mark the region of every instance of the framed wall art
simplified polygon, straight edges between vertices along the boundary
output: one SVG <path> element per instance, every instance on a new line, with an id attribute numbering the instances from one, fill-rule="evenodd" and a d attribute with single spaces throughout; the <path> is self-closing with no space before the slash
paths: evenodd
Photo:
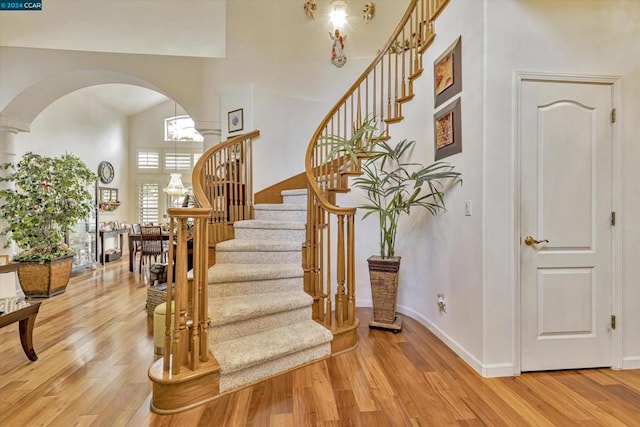
<path id="1" fill-rule="evenodd" d="M 437 58 L 434 63 L 434 92 L 435 108 L 441 105 L 446 101 L 450 99 L 455 95 L 461 92 L 462 86 L 461 67 L 462 63 L 461 50 L 461 36 L 453 44 L 446 49 L 444 53 Z"/>
<path id="2" fill-rule="evenodd" d="M 228 132 L 230 133 L 244 130 L 243 129 L 243 108 L 231 111 L 228 114 Z"/>
<path id="3" fill-rule="evenodd" d="M 0 255 L 0 266 L 4 266 L 9 264 L 9 255 Z"/>
<path id="4" fill-rule="evenodd" d="M 439 160 L 462 151 L 461 128 L 461 100 L 459 98 L 439 111 L 434 116 L 434 130 L 435 152 L 435 160 Z"/>

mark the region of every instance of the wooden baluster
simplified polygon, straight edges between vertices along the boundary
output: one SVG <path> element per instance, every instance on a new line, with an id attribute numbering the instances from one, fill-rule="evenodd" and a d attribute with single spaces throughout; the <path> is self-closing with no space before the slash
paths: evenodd
<path id="1" fill-rule="evenodd" d="M 172 341 L 171 332 L 172 318 L 171 301 L 174 299 L 172 290 L 172 286 L 174 282 L 173 271 L 173 261 L 174 249 L 172 244 L 169 248 L 168 258 L 167 287 L 166 300 L 165 323 L 164 346 L 164 351 L 163 370 L 169 372 L 171 367 L 170 364 L 172 349 Z M 173 231 L 175 224 L 174 218 L 170 217 L 169 218 L 170 240 L 173 236 Z"/>
<path id="2" fill-rule="evenodd" d="M 395 68 L 394 75 L 394 94 L 393 98 L 394 106 L 394 113 L 395 117 L 400 117 L 400 104 L 398 103 L 399 93 L 399 83 L 400 85 L 399 78 L 400 74 L 399 67 L 399 59 L 398 55 L 394 55 Z M 404 49 L 401 54 L 404 55 Z"/>
<path id="3" fill-rule="evenodd" d="M 194 237 L 194 252 L 199 254 L 198 263 L 194 262 L 194 269 L 197 266 L 196 272 L 200 274 L 200 302 L 200 321 L 199 325 L 200 333 L 200 351 L 199 358 L 201 362 L 206 362 L 209 360 L 208 355 L 208 328 L 209 324 L 208 309 L 208 254 L 207 217 L 203 216 L 196 219 L 196 234 Z"/>
<path id="4" fill-rule="evenodd" d="M 180 293 L 176 278 L 177 278 L 177 270 L 174 262 L 172 261 L 176 259 L 175 251 L 170 255 L 174 276 L 175 291 L 174 302 L 174 308 L 172 316 L 174 328 L 173 333 L 173 339 L 171 359 L 172 364 L 171 368 L 172 374 L 178 374 L 180 371 L 179 351 L 180 339 L 179 331 L 180 317 L 179 301 Z M 169 242 L 173 242 L 175 237 L 173 226 L 170 230 Z M 180 225 L 178 221 L 175 227 L 179 229 Z M 170 304 L 168 304 L 167 313 L 170 311 Z"/>
<path id="5" fill-rule="evenodd" d="M 336 318 L 338 327 L 342 327 L 344 322 L 344 318 L 345 274 L 345 261 L 344 257 L 345 252 L 344 239 L 344 215 L 337 215 L 337 281 L 336 304 Z"/>
<path id="6" fill-rule="evenodd" d="M 375 66 L 373 70 L 372 85 L 372 91 L 373 89 L 372 98 L 372 114 L 373 118 L 377 118 L 377 107 L 376 109 L 377 101 L 377 93 L 376 95 L 377 87 L 377 66 Z"/>
<path id="7" fill-rule="evenodd" d="M 187 305 L 186 272 L 186 244 L 177 246 L 175 268 L 175 286 L 174 341 L 175 345 L 173 355 L 173 374 L 179 374 L 181 366 L 185 364 L 188 349 L 187 328 Z M 177 240 L 186 242 L 186 219 L 182 218 L 178 218 L 178 227 Z M 170 239 L 170 245 L 173 245 L 174 239 Z"/>
<path id="8" fill-rule="evenodd" d="M 404 98 L 407 96 L 406 85 L 406 76 L 405 61 L 407 52 L 403 50 L 402 52 L 401 67 L 402 80 L 401 91 L 401 97 Z M 406 35 L 405 30 L 406 26 L 404 27 L 402 31 L 402 35 L 403 41 L 406 37 Z M 410 49 L 409 52 L 411 51 Z"/>
<path id="9" fill-rule="evenodd" d="M 244 145 L 246 142 L 246 140 L 239 144 L 239 149 L 240 149 L 243 168 L 241 183 L 243 191 L 242 192 L 242 218 L 245 220 L 251 219 L 248 213 L 249 199 L 248 193 L 249 189 L 248 182 L 248 174 L 249 162 L 246 157 Z"/>
<path id="10" fill-rule="evenodd" d="M 393 117 L 391 105 L 392 91 L 392 80 L 391 75 L 392 73 L 391 56 L 392 58 L 391 51 L 388 51 L 387 54 L 388 69 L 387 84 L 388 88 L 387 89 L 387 118 L 392 119 Z"/>
<path id="11" fill-rule="evenodd" d="M 418 48 L 414 48 L 416 49 L 411 49 L 413 55 L 414 61 L 414 73 L 420 73 L 422 66 L 420 58 L 421 56 L 419 53 Z M 415 25 L 413 19 L 410 20 L 411 29 L 412 33 L 418 34 L 420 30 L 420 26 L 418 22 L 418 13 L 416 9 L 415 14 Z"/>
<path id="12" fill-rule="evenodd" d="M 323 208 L 319 208 L 323 218 L 324 227 L 321 236 L 322 245 L 321 246 L 322 250 L 320 251 L 321 261 L 320 265 L 324 268 L 319 272 L 321 279 L 323 296 L 326 300 L 325 320 L 325 324 L 330 325 L 331 323 L 332 304 L 331 291 L 331 259 L 330 252 L 332 247 L 331 244 L 331 219 L 328 213 Z M 324 248 L 328 248 L 329 253 L 325 261 L 324 257 Z M 326 237 L 326 243 L 325 240 L 325 235 Z"/>
<path id="13" fill-rule="evenodd" d="M 323 304 L 324 298 L 322 291 L 323 291 L 323 286 L 321 274 L 322 269 L 320 263 L 320 255 L 323 251 L 321 237 L 322 229 L 320 209 L 317 199 L 314 198 L 313 212 L 314 218 L 314 227 L 313 232 L 314 242 L 313 266 L 314 284 L 314 295 L 318 300 L 318 321 L 323 321 L 325 317 L 324 314 L 324 308 Z"/>
<path id="14" fill-rule="evenodd" d="M 354 215 L 349 215 L 347 219 L 347 281 L 348 303 L 348 324 L 350 325 L 354 323 L 355 319 L 355 232 Z"/>
<path id="15" fill-rule="evenodd" d="M 192 326 L 190 329 L 191 346 L 189 356 L 189 366 L 192 371 L 198 369 L 200 358 L 200 313 L 201 315 L 200 304 L 201 290 L 203 285 L 202 280 L 202 275 L 199 269 L 201 265 L 201 255 L 194 246 L 192 249 L 193 265 L 193 280 L 191 284 L 192 288 L 191 314 Z M 198 231 L 198 223 L 194 220 L 195 224 L 192 232 L 198 240 L 202 238 Z M 188 242 L 186 234 L 184 241 L 179 241 L 179 245 L 184 245 L 188 255 Z M 185 262 L 189 258 L 185 258 Z"/>

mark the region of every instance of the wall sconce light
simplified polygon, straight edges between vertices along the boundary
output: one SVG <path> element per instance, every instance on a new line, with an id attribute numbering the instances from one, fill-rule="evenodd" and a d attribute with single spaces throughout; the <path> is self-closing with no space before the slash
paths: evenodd
<path id="1" fill-rule="evenodd" d="M 348 16 L 347 11 L 347 0 L 329 0 L 329 14 L 330 20 L 334 28 L 340 28 L 345 24 Z M 315 21 L 317 9 L 317 0 L 306 0 L 304 4 L 304 10 L 307 18 Z M 375 2 L 371 1 L 365 3 L 362 12 L 362 17 L 365 22 L 368 22 L 375 17 Z"/>
<path id="2" fill-rule="evenodd" d="M 330 20 L 334 28 L 340 28 L 346 23 L 347 15 L 347 4 L 346 0 L 330 0 L 329 5 L 329 12 Z"/>

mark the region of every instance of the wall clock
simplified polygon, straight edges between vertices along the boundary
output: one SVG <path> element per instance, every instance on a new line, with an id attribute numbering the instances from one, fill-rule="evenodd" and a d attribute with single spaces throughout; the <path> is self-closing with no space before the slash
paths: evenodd
<path id="1" fill-rule="evenodd" d="M 114 176 L 114 170 L 113 166 L 110 162 L 106 161 L 101 161 L 98 167 L 98 174 L 101 182 L 105 184 L 109 184 L 113 180 Z"/>

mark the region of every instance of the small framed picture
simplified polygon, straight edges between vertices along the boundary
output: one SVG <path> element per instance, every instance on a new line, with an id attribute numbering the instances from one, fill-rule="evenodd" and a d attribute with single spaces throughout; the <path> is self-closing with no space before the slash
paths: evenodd
<path id="1" fill-rule="evenodd" d="M 444 51 L 434 62 L 434 91 L 435 107 L 437 107 L 460 92 L 462 88 L 461 63 L 461 38 L 459 37 L 455 42 Z"/>
<path id="2" fill-rule="evenodd" d="M 461 134 L 461 110 L 460 105 L 461 101 L 459 97 L 453 102 L 437 112 L 434 116 L 434 132 L 435 160 L 439 160 L 462 151 Z"/>
<path id="3" fill-rule="evenodd" d="M 9 255 L 0 255 L 0 266 L 4 266 L 9 264 Z"/>
<path id="4" fill-rule="evenodd" d="M 243 129 L 243 108 L 231 111 L 228 114 L 228 132 L 230 133 L 244 130 Z"/>

